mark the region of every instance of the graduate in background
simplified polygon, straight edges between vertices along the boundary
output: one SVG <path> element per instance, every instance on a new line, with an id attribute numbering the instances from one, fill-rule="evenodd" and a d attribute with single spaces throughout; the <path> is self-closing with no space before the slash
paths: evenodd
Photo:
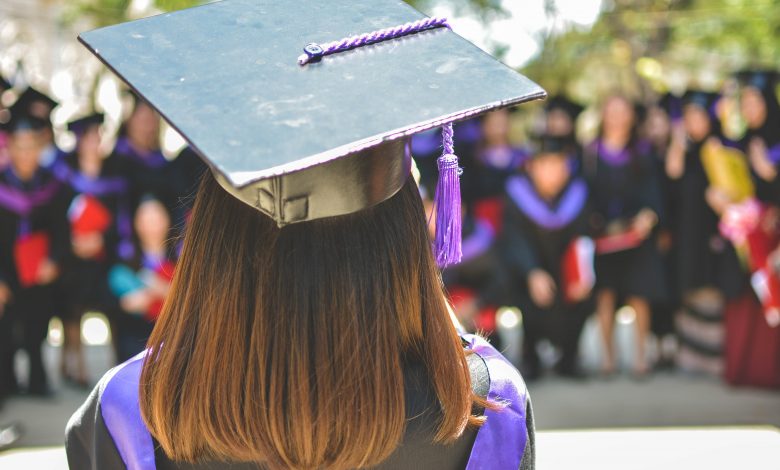
<path id="1" fill-rule="evenodd" d="M 0 170 L 4 169 L 8 164 L 9 158 L 7 148 L 7 134 L 4 129 L 0 125 Z M 3 77 L 0 75 L 0 114 L 7 112 L 3 104 L 2 95 L 13 86 Z"/>
<path id="2" fill-rule="evenodd" d="M 160 118 L 156 111 L 147 103 L 132 93 L 133 102 L 132 111 L 121 127 L 113 153 L 121 164 L 122 172 L 126 175 L 129 185 L 128 189 L 133 210 L 139 204 L 142 197 L 151 194 L 162 201 L 170 211 L 173 205 L 169 169 L 169 162 L 163 154 L 160 145 Z"/>
<path id="3" fill-rule="evenodd" d="M 675 128 L 666 158 L 666 175 L 679 183 L 674 222 L 676 249 L 676 281 L 680 291 L 683 310 L 677 320 L 679 338 L 682 344 L 679 359 L 681 366 L 687 369 L 705 370 L 716 373 L 720 371 L 721 342 L 705 339 L 722 337 L 721 323 L 726 292 L 732 296 L 738 294 L 742 287 L 740 268 L 733 247 L 720 233 L 718 225 L 723 208 L 716 188 L 712 187 L 706 172 L 704 149 L 723 146 L 721 128 L 714 111 L 720 96 L 716 94 L 698 90 L 689 90 L 682 96 L 682 122 Z M 720 334 L 705 334 L 720 329 Z"/>
<path id="4" fill-rule="evenodd" d="M 468 190 L 471 207 L 475 216 L 490 223 L 498 235 L 501 231 L 503 189 L 507 179 L 519 169 L 526 160 L 528 153 L 525 149 L 512 145 L 509 139 L 512 111 L 508 109 L 501 109 L 486 114 L 481 118 L 482 130 L 482 137 L 476 148 L 475 160 L 468 177 L 469 182 L 463 184 Z"/>
<path id="5" fill-rule="evenodd" d="M 780 206 L 780 181 L 778 177 L 778 166 L 780 162 L 780 104 L 777 97 L 778 72 L 759 70 L 749 70 L 738 73 L 737 77 L 741 85 L 740 98 L 740 110 L 747 127 L 746 133 L 738 143 L 739 148 L 748 156 L 753 173 L 757 196 L 760 200 L 776 206 Z"/>
<path id="6" fill-rule="evenodd" d="M 36 395 L 48 395 L 50 391 L 42 360 L 41 348 L 48 331 L 48 322 L 55 308 L 56 286 L 63 261 L 67 254 L 69 241 L 66 214 L 67 193 L 62 184 L 49 172 L 39 166 L 39 159 L 47 141 L 42 134 L 46 127 L 46 122 L 28 114 L 26 108 L 14 105 L 11 109 L 12 117 L 6 128 L 10 135 L 9 143 L 10 165 L 0 175 L 0 278 L 5 286 L 5 305 L 3 309 L 3 334 L 7 336 L 1 343 L 4 381 L 13 392 L 17 387 L 13 372 L 14 339 L 12 330 L 18 326 L 21 331 L 21 347 L 28 353 L 30 370 L 27 392 Z M 10 303 L 6 292 L 10 287 Z"/>
<path id="7" fill-rule="evenodd" d="M 649 144 L 640 141 L 637 135 L 637 119 L 635 107 L 626 97 L 612 94 L 605 102 L 602 109 L 602 126 L 599 137 L 585 149 L 584 172 L 589 182 L 594 213 L 591 222 L 596 240 L 597 311 L 604 343 L 604 359 L 601 370 L 604 375 L 611 375 L 616 369 L 613 335 L 616 308 L 624 301 L 636 312 L 636 353 L 634 359 L 633 372 L 636 377 L 644 377 L 648 371 L 645 345 L 650 327 L 650 302 L 663 300 L 666 295 L 663 268 L 654 239 L 654 229 L 661 215 L 662 205 L 656 168 Z"/>
<path id="8" fill-rule="evenodd" d="M 587 317 L 592 312 L 591 291 L 594 282 L 592 241 L 587 236 L 589 231 L 588 188 L 583 178 L 572 175 L 572 159 L 576 158 L 576 143 L 569 137 L 545 135 L 538 138 L 538 148 L 525 166 L 527 175 L 517 175 L 510 178 L 506 185 L 507 198 L 502 239 L 502 259 L 508 274 L 509 303 L 519 307 L 523 315 L 524 338 L 522 369 L 527 380 L 541 375 L 540 360 L 536 349 L 540 340 L 548 338 L 561 349 L 562 356 L 555 370 L 564 377 L 582 378 L 577 356 L 580 333 Z"/>
<path id="9" fill-rule="evenodd" d="M 120 310 L 115 319 L 115 339 L 119 363 L 124 362 L 144 350 L 145 346 L 169 289 L 175 265 L 174 250 L 170 243 L 171 217 L 167 207 L 160 201 L 151 196 L 143 197 L 134 214 L 133 224 L 136 249 L 134 257 L 112 266 L 108 274 L 108 280 L 111 291 L 118 301 Z"/>
<path id="10" fill-rule="evenodd" d="M 576 143 L 576 123 L 579 116 L 584 110 L 583 106 L 571 100 L 563 95 L 556 95 L 545 100 L 544 112 L 545 122 L 545 133 L 551 136 L 567 138 Z"/>
<path id="11" fill-rule="evenodd" d="M 75 151 L 66 156 L 58 172 L 71 188 L 72 196 L 68 212 L 71 236 L 71 249 L 63 270 L 63 285 L 68 305 L 62 317 L 65 331 L 61 366 L 64 378 L 80 386 L 87 386 L 89 382 L 80 341 L 80 321 L 83 314 L 91 310 L 101 311 L 112 319 L 115 307 L 106 279 L 109 267 L 119 259 L 132 257 L 132 231 L 127 193 L 127 184 L 116 156 L 106 158 L 101 148 L 101 126 L 103 122 L 103 114 L 91 114 L 68 123 L 68 129 L 76 135 L 77 142 Z"/>
<path id="12" fill-rule="evenodd" d="M 61 163 L 64 153 L 56 144 L 54 140 L 53 126 L 51 120 L 52 111 L 60 104 L 48 95 L 32 87 L 28 87 L 19 97 L 13 106 L 24 110 L 24 112 L 44 123 L 44 127 L 41 131 L 41 137 L 44 143 L 39 165 L 43 168 L 52 171 Z"/>

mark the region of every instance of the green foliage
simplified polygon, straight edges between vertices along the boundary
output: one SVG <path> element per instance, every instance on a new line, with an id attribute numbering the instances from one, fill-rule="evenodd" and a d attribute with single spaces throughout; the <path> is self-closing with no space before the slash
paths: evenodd
<path id="1" fill-rule="evenodd" d="M 607 3 L 598 21 L 588 31 L 572 28 L 562 34 L 545 38 L 541 54 L 527 67 L 526 72 L 554 92 L 565 90 L 583 100 L 591 101 L 609 91 L 617 89 L 637 97 L 648 97 L 654 93 L 688 86 L 712 86 L 737 68 L 748 66 L 779 66 L 780 59 L 780 0 L 613 0 Z"/>

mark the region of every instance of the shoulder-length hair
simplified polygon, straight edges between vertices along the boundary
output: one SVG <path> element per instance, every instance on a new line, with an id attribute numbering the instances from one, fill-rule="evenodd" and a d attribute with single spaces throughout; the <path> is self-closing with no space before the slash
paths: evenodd
<path id="1" fill-rule="evenodd" d="M 140 407 L 145 423 L 170 459 L 189 462 L 207 460 L 262 462 L 270 468 L 359 468 L 377 465 L 396 449 L 406 428 L 403 364 L 417 361 L 424 366 L 442 409 L 434 440 L 448 443 L 461 435 L 467 423 L 478 425 L 481 419 L 471 415 L 473 404 L 485 403 L 473 393 L 463 346 L 450 318 L 440 277 L 432 256 L 421 199 L 412 178 L 396 195 L 376 206 L 354 214 L 290 225 L 279 230 L 272 220 L 227 194 L 210 174 L 203 177 L 170 293 L 152 335 L 140 380 Z"/>

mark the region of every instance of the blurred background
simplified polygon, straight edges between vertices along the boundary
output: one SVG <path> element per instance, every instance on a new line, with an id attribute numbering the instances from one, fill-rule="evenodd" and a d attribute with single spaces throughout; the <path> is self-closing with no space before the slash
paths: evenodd
<path id="1" fill-rule="evenodd" d="M 449 17 L 453 30 L 545 87 L 551 99 L 456 125 L 456 149 L 463 167 L 464 261 L 442 273 L 457 314 L 467 329 L 483 332 L 521 369 L 530 386 L 539 433 L 538 468 L 780 468 L 780 224 L 780 107 L 777 103 L 780 65 L 780 0 L 409 0 L 410 4 L 430 15 Z M 142 348 L 170 281 L 196 180 L 204 168 L 179 135 L 131 93 L 76 40 L 78 32 L 205 3 L 191 0 L 2 0 L 0 8 L 0 188 L 46 193 L 49 179 L 60 186 L 42 206 L 64 224 L 32 221 L 32 230 L 22 233 L 23 212 L 0 202 L 0 247 L 7 258 L 24 246 L 35 269 L 31 281 L 24 281 L 22 262 L 0 261 L 0 381 L 0 468 L 67 468 L 62 447 L 65 423 L 104 372 Z M 441 137 L 436 130 L 415 137 L 412 143 L 422 195 L 431 209 Z M 52 250 L 43 257 L 26 236 L 46 232 Z M 41 259 L 55 260 L 56 274 L 47 277 Z M 31 179 L 16 178 L 32 159 Z M 29 136 L 34 156 L 20 150 Z"/>

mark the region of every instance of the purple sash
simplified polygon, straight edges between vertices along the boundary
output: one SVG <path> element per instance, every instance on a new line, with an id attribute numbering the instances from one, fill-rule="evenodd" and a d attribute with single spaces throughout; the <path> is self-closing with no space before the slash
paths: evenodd
<path id="1" fill-rule="evenodd" d="M 117 140 L 114 151 L 119 154 L 125 155 L 148 168 L 160 168 L 166 165 L 169 162 L 159 150 L 141 154 L 134 148 L 132 146 L 126 137 L 122 137 Z"/>
<path id="2" fill-rule="evenodd" d="M 123 461 L 128 470 L 154 470 L 156 466 L 153 441 L 151 435 L 145 425 L 141 416 L 139 404 L 139 381 L 146 350 L 131 359 L 114 368 L 106 374 L 105 385 L 100 396 L 101 413 L 107 429 L 112 438 Z"/>
<path id="3" fill-rule="evenodd" d="M 486 422 L 479 430 L 469 458 L 466 470 L 517 470 L 520 466 L 528 438 L 526 416 L 527 391 L 523 380 L 516 368 L 491 345 L 479 336 L 468 334 L 462 336 L 472 350 L 484 360 L 488 369 L 490 380 L 488 400 L 505 404 L 500 410 L 485 410 Z"/>
<path id="4" fill-rule="evenodd" d="M 587 200 L 588 192 L 585 182 L 581 179 L 575 179 L 565 191 L 556 207 L 551 207 L 538 195 L 530 181 L 525 176 L 517 176 L 509 179 L 506 184 L 506 190 L 516 207 L 537 224 L 548 230 L 556 230 L 564 227 L 570 223 L 581 213 Z"/>
<path id="5" fill-rule="evenodd" d="M 474 231 L 462 241 L 462 255 L 461 264 L 477 257 L 488 251 L 494 241 L 495 235 L 494 231 L 491 225 L 484 221 L 477 219 L 475 223 Z"/>
<path id="6" fill-rule="evenodd" d="M 527 390 L 519 373 L 493 346 L 478 336 L 468 334 L 462 336 L 469 348 L 481 357 L 487 366 L 490 379 L 488 399 L 505 405 L 499 410 L 485 410 L 486 422 L 479 430 L 468 461 L 467 470 L 515 470 L 519 468 L 527 441 L 526 414 Z M 146 350 L 123 364 L 116 367 L 106 374 L 100 400 L 101 411 L 104 422 L 119 453 L 128 470 L 154 470 L 156 466 L 153 440 L 141 416 L 139 404 L 139 379 Z"/>
<path id="7" fill-rule="evenodd" d="M 31 213 L 33 209 L 50 201 L 60 188 L 60 183 L 56 180 L 52 180 L 42 187 L 28 192 L 14 188 L 8 185 L 0 184 L 0 206 L 22 217 L 26 217 Z"/>

